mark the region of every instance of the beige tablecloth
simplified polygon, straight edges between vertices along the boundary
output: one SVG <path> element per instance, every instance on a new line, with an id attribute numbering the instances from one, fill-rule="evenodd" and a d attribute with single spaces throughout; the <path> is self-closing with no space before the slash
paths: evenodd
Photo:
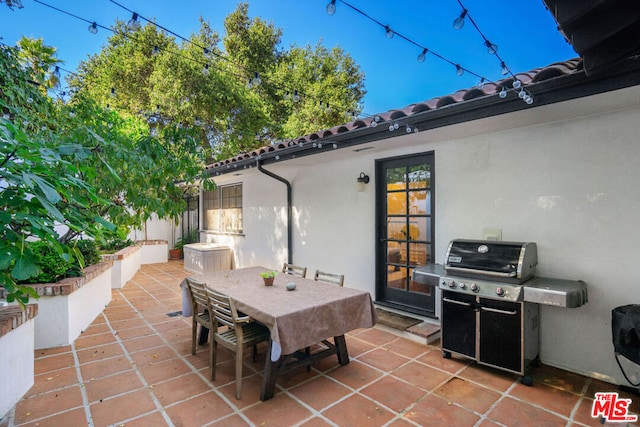
<path id="1" fill-rule="evenodd" d="M 372 327 L 377 321 L 375 309 L 369 293 L 355 289 L 319 282 L 278 272 L 272 287 L 265 286 L 259 274 L 269 269 L 261 267 L 252 267 L 240 269 L 193 276 L 197 280 L 206 282 L 209 287 L 230 296 L 238 309 L 268 327 L 271 332 L 272 341 L 280 347 L 282 354 L 290 354 L 324 339 L 342 335 L 354 329 Z M 287 283 L 296 283 L 296 289 L 290 292 L 286 289 Z M 186 286 L 185 280 L 182 284 L 184 290 Z"/>

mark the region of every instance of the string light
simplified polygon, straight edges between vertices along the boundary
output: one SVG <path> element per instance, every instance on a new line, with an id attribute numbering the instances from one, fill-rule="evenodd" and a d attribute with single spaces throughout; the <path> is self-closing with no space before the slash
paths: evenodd
<path id="1" fill-rule="evenodd" d="M 486 40 L 485 43 L 484 43 L 487 48 L 489 54 L 496 54 L 498 49 L 498 47 L 497 45 L 492 43 L 488 40 Z"/>
<path id="2" fill-rule="evenodd" d="M 506 65 L 504 61 L 502 61 L 501 64 L 501 74 L 504 75 L 508 74 L 509 73 L 509 69 Z"/>
<path id="3" fill-rule="evenodd" d="M 423 48 L 422 52 L 418 55 L 417 60 L 419 63 L 423 63 L 425 61 L 428 50 L 427 48 Z"/>
<path id="4" fill-rule="evenodd" d="M 464 8 L 463 9 L 458 17 L 454 20 L 453 25 L 454 30 L 458 30 L 462 29 L 465 23 L 465 18 L 468 12 L 468 10 Z"/>
<path id="5" fill-rule="evenodd" d="M 97 23 L 95 22 L 93 22 L 89 25 L 88 30 L 91 34 L 97 34 L 98 30 Z"/>
<path id="6" fill-rule="evenodd" d="M 387 24 L 385 27 L 385 36 L 387 39 L 391 39 L 394 37 L 395 33 Z"/>
<path id="7" fill-rule="evenodd" d="M 465 70 L 458 64 L 455 65 L 456 69 L 456 72 L 457 76 L 461 76 L 463 75 Z"/>
<path id="8" fill-rule="evenodd" d="M 334 15 L 336 11 L 336 0 L 331 0 L 331 1 L 326 7 L 326 11 L 328 15 Z"/>
<path id="9" fill-rule="evenodd" d="M 134 13 L 133 11 L 132 18 L 128 21 L 127 26 L 131 31 L 137 31 L 141 28 L 141 24 L 138 20 L 138 15 L 135 11 Z"/>

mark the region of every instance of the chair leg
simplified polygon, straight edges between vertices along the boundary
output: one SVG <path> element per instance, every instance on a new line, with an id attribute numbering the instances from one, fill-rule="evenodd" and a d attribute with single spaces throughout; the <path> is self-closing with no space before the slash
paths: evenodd
<path id="1" fill-rule="evenodd" d="M 191 351 L 192 355 L 196 355 L 196 349 L 197 331 L 197 325 L 198 325 L 195 319 L 195 317 L 192 322 L 192 346 Z M 197 314 L 193 313 L 193 317 Z"/>
<path id="2" fill-rule="evenodd" d="M 242 376 L 243 356 L 243 347 L 240 343 L 236 350 L 236 399 L 241 399 Z"/>
<path id="3" fill-rule="evenodd" d="M 210 361 L 211 375 L 211 379 L 213 382 L 216 378 L 216 374 L 217 354 L 217 343 L 214 336 L 213 335 L 210 337 L 211 341 L 210 348 Z"/>
<path id="4" fill-rule="evenodd" d="M 305 354 L 308 358 L 311 354 L 311 351 L 309 346 L 305 348 Z M 311 364 L 309 361 L 306 366 L 306 368 L 307 372 L 311 371 Z"/>

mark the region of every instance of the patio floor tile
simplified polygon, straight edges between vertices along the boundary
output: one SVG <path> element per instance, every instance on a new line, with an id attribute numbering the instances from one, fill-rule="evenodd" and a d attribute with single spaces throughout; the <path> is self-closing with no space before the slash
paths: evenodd
<path id="1" fill-rule="evenodd" d="M 377 427 L 383 425 L 394 418 L 394 413 L 386 409 L 374 402 L 363 397 L 357 394 L 351 396 L 322 412 L 322 414 L 339 426 Z"/>
<path id="2" fill-rule="evenodd" d="M 268 426 L 385 426 L 506 427 L 526 425 L 579 427 L 603 425 L 590 416 L 594 395 L 598 391 L 618 391 L 621 397 L 632 399 L 631 413 L 640 413 L 640 397 L 618 390 L 617 386 L 545 365 L 531 368 L 532 387 L 523 386 L 518 375 L 480 365 L 461 357 L 443 358 L 439 339 L 428 345 L 385 328 L 358 329 L 345 335 L 351 363 L 340 367 L 335 357 L 315 361 L 309 371 L 303 366 L 278 376 L 275 397 L 262 403 L 259 396 L 266 351 L 264 344 L 259 347 L 256 362 L 247 354 L 243 365 L 242 400 L 235 399 L 235 362 L 232 352 L 219 348 L 215 382 L 210 380 L 209 345 L 199 346 L 195 355 L 191 355 L 191 318 L 167 315 L 182 310 L 179 282 L 188 275 L 179 260 L 166 263 L 145 265 L 123 289 L 112 290 L 112 301 L 71 346 L 35 350 L 34 385 L 7 415 L 0 419 L 0 427 L 51 426 L 121 426 L 133 427 Z"/>

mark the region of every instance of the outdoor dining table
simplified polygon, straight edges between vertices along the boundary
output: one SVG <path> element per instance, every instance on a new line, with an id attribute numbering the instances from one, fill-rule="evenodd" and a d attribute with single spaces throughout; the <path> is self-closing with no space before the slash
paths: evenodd
<path id="1" fill-rule="evenodd" d="M 311 361 L 336 354 L 340 365 L 348 365 L 349 358 L 344 334 L 354 329 L 371 327 L 378 321 L 375 308 L 368 292 L 346 287 L 342 287 L 282 273 L 276 275 L 273 286 L 265 286 L 260 273 L 271 270 L 263 267 L 250 267 L 191 276 L 196 280 L 205 282 L 209 288 L 228 295 L 234 302 L 237 309 L 263 324 L 270 330 L 270 342 L 267 351 L 260 399 L 264 401 L 273 397 L 275 393 L 276 378 L 278 374 L 301 365 L 308 365 Z M 188 293 L 183 292 L 183 316 L 191 315 Z M 324 345 L 324 350 L 309 354 L 303 350 L 321 341 Z M 289 283 L 295 283 L 295 290 L 286 290 Z M 184 291 L 186 287 L 186 278 L 181 285 Z M 333 337 L 333 344 L 326 339 Z"/>

